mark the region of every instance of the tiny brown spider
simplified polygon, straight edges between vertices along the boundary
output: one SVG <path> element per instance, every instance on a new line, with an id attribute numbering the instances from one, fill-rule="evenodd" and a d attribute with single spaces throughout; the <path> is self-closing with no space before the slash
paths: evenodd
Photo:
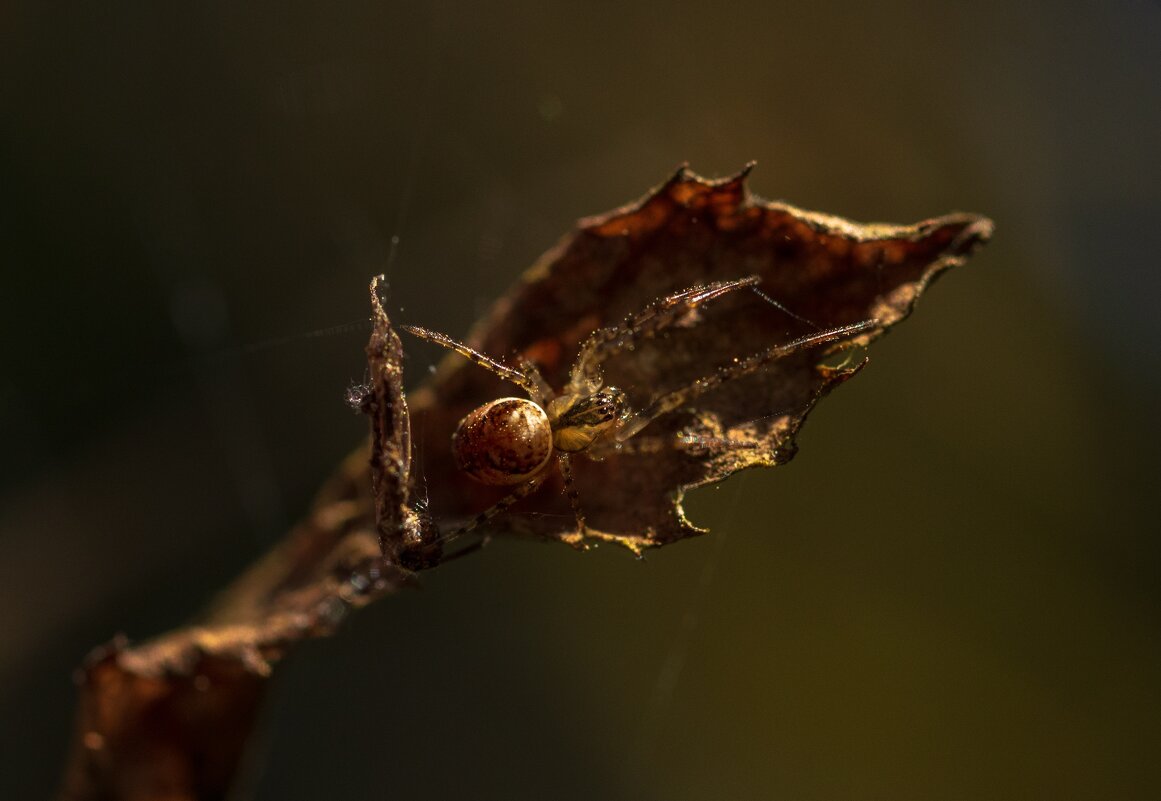
<path id="1" fill-rule="evenodd" d="M 717 282 L 672 294 L 627 317 L 621 324 L 598 329 L 586 339 L 571 369 L 567 386 L 559 393 L 553 391 L 534 364 L 523 359 L 516 370 L 441 333 L 415 326 L 401 326 L 404 330 L 456 352 L 524 390 L 529 398 L 503 397 L 479 406 L 462 419 L 453 435 L 452 451 L 457 467 L 479 482 L 495 486 L 519 486 L 468 523 L 439 539 L 441 544 L 466 534 L 536 490 L 548 476 L 555 455 L 578 526 L 576 542 L 584 541 L 586 522 L 572 476 L 570 457 L 581 452 L 596 460 L 608 455 L 659 417 L 726 382 L 752 374 L 767 364 L 801 351 L 846 339 L 878 327 L 878 320 L 869 320 L 819 331 L 737 360 L 679 389 L 656 397 L 641 410 L 632 410 L 622 389 L 604 385 L 601 364 L 607 359 L 679 322 L 702 304 L 743 287 L 757 288 L 761 278 L 752 275 L 738 280 Z M 487 536 L 468 551 L 488 542 Z"/>

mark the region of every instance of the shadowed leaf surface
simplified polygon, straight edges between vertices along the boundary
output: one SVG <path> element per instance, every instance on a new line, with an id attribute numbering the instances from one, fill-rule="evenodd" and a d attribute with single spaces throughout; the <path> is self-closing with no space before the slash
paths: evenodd
<path id="1" fill-rule="evenodd" d="M 371 283 L 373 332 L 367 351 L 372 381 L 348 399 L 372 419 L 372 442 L 351 454 L 320 494 L 306 520 L 220 596 L 201 622 L 132 648 L 121 639 L 94 651 L 77 673 L 81 699 L 63 799 L 208 799 L 224 797 L 236 773 L 272 666 L 299 640 L 331 634 L 350 611 L 409 584 L 412 570 L 437 565 L 441 556 L 432 519 L 445 531 L 485 508 L 504 493 L 475 484 L 454 468 L 449 441 L 459 419 L 477 405 L 514 391 L 492 374 L 453 355 L 409 400 L 403 398 L 402 349 Z M 862 225 L 749 197 L 742 174 L 711 182 L 683 170 L 636 205 L 586 220 L 541 259 L 470 334 L 469 344 L 498 359 L 536 361 L 555 390 L 561 387 L 582 343 L 595 329 L 618 322 L 667 294 L 708 283 L 759 275 L 761 292 L 736 291 L 692 311 L 664 335 L 644 340 L 605 364 L 605 383 L 623 388 L 635 408 L 733 362 L 815 331 L 875 319 L 875 326 L 829 350 L 865 345 L 905 317 L 933 278 L 963 260 L 991 235 L 989 219 L 957 213 L 908 226 Z M 616 541 L 638 552 L 700 532 L 681 514 L 682 493 L 746 467 L 786 462 L 795 454 L 794 436 L 816 400 L 861 369 L 863 361 L 824 367 L 826 347 L 801 351 L 745 378 L 730 381 L 650 423 L 620 450 L 597 462 L 580 455 L 573 462 L 580 499 L 592 527 L 586 537 Z M 584 544 L 557 475 L 490 525 L 498 531 L 531 534 Z M 430 510 L 416 510 L 411 499 L 430 495 Z M 424 483 L 417 480 L 413 454 L 422 454 Z M 424 434 L 413 450 L 412 431 Z"/>

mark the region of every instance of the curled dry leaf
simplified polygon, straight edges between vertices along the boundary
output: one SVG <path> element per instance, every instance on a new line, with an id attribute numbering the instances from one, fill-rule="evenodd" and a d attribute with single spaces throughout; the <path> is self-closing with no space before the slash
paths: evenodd
<path id="1" fill-rule="evenodd" d="M 555 390 L 563 386 L 582 343 L 595 329 L 616 324 L 664 296 L 699 285 L 759 276 L 759 291 L 736 291 L 700 306 L 664 335 L 642 340 L 605 363 L 605 383 L 626 391 L 631 408 L 640 409 L 658 396 L 689 385 L 738 360 L 817 331 L 873 320 L 870 329 L 842 342 L 796 352 L 747 377 L 730 381 L 656 420 L 600 461 L 581 457 L 571 460 L 576 490 L 588 527 L 579 530 L 557 470 L 540 488 L 491 522 L 495 529 L 559 539 L 576 545 L 606 539 L 638 552 L 702 532 L 683 515 L 682 500 L 687 489 L 718 481 L 743 468 L 781 464 L 795 455 L 795 435 L 817 401 L 864 366 L 862 359 L 829 368 L 819 363 L 839 350 L 866 345 L 906 317 L 935 276 L 963 261 L 992 234 L 992 221 L 974 214 L 952 214 L 910 225 L 861 224 L 751 197 L 745 185 L 749 168 L 726 180 L 708 181 L 683 169 L 639 202 L 608 214 L 586 219 L 533 267 L 471 332 L 466 344 L 513 367 L 523 358 L 535 363 Z M 425 433 L 421 446 L 433 513 L 444 531 L 495 502 L 505 492 L 481 485 L 456 472 L 449 443 L 458 421 L 481 402 L 520 391 L 454 353 L 444 360 L 435 378 L 412 397 L 413 430 Z"/>
<path id="2" fill-rule="evenodd" d="M 410 575 L 385 559 L 373 522 L 376 516 L 368 473 L 368 448 L 362 447 L 348 458 L 318 496 L 310 514 L 285 540 L 224 591 L 199 622 L 132 648 L 122 636 L 93 651 L 77 671 L 80 698 L 71 752 L 61 792 L 61 799 L 217 799 L 225 797 L 234 779 L 268 679 L 275 664 L 300 640 L 332 634 L 348 613 L 411 582 Z M 406 407 L 403 403 L 399 343 L 383 315 L 367 352 L 372 363 L 380 363 L 376 390 L 381 397 L 398 399 L 398 405 L 375 404 L 365 392 L 354 399 L 372 415 L 383 461 L 376 471 L 375 491 L 381 518 L 405 531 L 409 518 L 399 515 L 406 489 L 398 484 L 406 475 Z"/>
<path id="3" fill-rule="evenodd" d="M 224 797 L 236 773 L 271 668 L 296 641 L 332 633 L 348 612 L 409 583 L 411 571 L 440 563 L 439 533 L 411 498 L 430 496 L 430 510 L 444 532 L 487 507 L 504 492 L 475 484 L 454 467 L 449 440 L 458 421 L 476 405 L 514 392 L 490 372 L 450 355 L 433 379 L 410 397 L 411 418 L 402 388 L 402 350 L 372 283 L 373 330 L 367 350 L 372 382 L 348 398 L 372 419 L 373 440 L 350 456 L 320 494 L 306 520 L 220 596 L 201 622 L 132 648 L 121 638 L 94 651 L 77 673 L 81 699 L 62 799 L 207 799 Z M 747 170 L 727 180 L 708 181 L 683 170 L 637 204 L 584 221 L 541 259 L 472 332 L 468 344 L 498 359 L 532 359 L 553 387 L 561 388 L 582 342 L 596 329 L 618 322 L 668 294 L 699 285 L 758 275 L 761 293 L 739 290 L 690 311 L 662 336 L 644 339 L 605 364 L 605 381 L 624 389 L 634 409 L 745 357 L 811 332 L 874 319 L 876 323 L 837 348 L 866 345 L 909 314 L 921 292 L 943 271 L 961 262 L 992 233 L 989 219 L 958 213 L 908 226 L 864 225 L 751 198 L 744 187 Z M 826 348 L 798 351 L 747 377 L 731 381 L 658 418 L 603 460 L 573 459 L 578 495 L 591 528 L 579 532 L 558 475 L 490 523 L 495 530 L 556 538 L 575 544 L 608 539 L 640 552 L 699 532 L 680 510 L 683 492 L 748 467 L 783 463 L 794 455 L 794 436 L 817 400 L 859 370 L 865 362 L 820 367 Z M 422 488 L 412 468 L 413 450 L 424 457 Z M 423 441 L 413 449 L 412 431 L 423 431 Z M 793 315 L 770 305 L 773 297 Z"/>

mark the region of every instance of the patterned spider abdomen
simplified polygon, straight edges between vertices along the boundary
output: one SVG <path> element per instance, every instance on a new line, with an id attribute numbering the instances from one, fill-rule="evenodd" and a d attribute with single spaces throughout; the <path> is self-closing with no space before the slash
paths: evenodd
<path id="1" fill-rule="evenodd" d="M 457 467 L 480 482 L 491 485 L 511 485 L 528 481 L 548 463 L 553 451 L 553 437 L 550 422 L 544 410 L 538 404 L 526 399 L 510 397 L 498 399 L 477 408 L 461 420 L 453 437 L 452 448 Z"/>

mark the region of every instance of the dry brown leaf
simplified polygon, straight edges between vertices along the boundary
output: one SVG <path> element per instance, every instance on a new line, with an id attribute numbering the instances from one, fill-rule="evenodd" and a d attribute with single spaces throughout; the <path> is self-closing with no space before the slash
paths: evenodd
<path id="1" fill-rule="evenodd" d="M 625 390 L 637 409 L 656 395 L 686 385 L 724 365 L 811 332 L 872 319 L 876 328 L 829 350 L 866 345 L 906 317 L 933 278 L 963 261 L 992 234 L 992 221 L 975 214 L 953 214 L 907 226 L 857 223 L 751 197 L 745 186 L 749 167 L 733 177 L 712 182 L 683 169 L 636 204 L 584 221 L 549 252 L 494 307 L 466 340 L 469 345 L 512 366 L 522 357 L 536 362 L 554 389 L 561 388 L 583 340 L 597 328 L 614 324 L 663 296 L 698 285 L 758 275 L 764 296 L 741 290 L 705 305 L 688 325 L 648 341 L 606 363 L 606 382 Z M 744 467 L 777 465 L 794 457 L 796 433 L 816 401 L 863 366 L 861 359 L 838 369 L 818 366 L 827 351 L 823 347 L 784 358 L 755 375 L 728 383 L 649 425 L 616 454 L 601 460 L 573 459 L 577 490 L 590 529 L 579 533 L 559 475 L 496 520 L 493 529 L 557 538 L 575 544 L 609 539 L 638 552 L 702 532 L 684 517 L 681 503 L 686 490 L 720 480 Z M 420 431 L 432 511 L 445 531 L 504 495 L 455 471 L 449 441 L 458 421 L 477 404 L 520 391 L 458 355 L 448 355 L 434 379 L 412 398 L 413 430 Z M 770 305 L 773 298 L 792 315 Z"/>
<path id="2" fill-rule="evenodd" d="M 308 517 L 282 543 L 223 593 L 202 621 L 133 648 L 120 639 L 93 652 L 78 672 L 81 694 L 72 753 L 61 796 L 68 799 L 207 799 L 224 797 L 235 774 L 267 679 L 275 663 L 299 640 L 331 634 L 350 611 L 408 584 L 412 570 L 434 566 L 442 559 L 436 522 L 445 532 L 504 494 L 474 483 L 453 467 L 449 440 L 458 420 L 474 406 L 513 392 L 492 374 L 450 355 L 431 382 L 405 400 L 402 390 L 402 350 L 372 283 L 373 331 L 367 350 L 372 380 L 349 399 L 372 418 L 373 442 L 351 455 L 321 493 Z M 680 387 L 724 365 L 805 333 L 874 318 L 877 326 L 841 347 L 866 344 L 906 317 L 929 282 L 989 239 L 993 224 L 977 215 L 955 214 L 907 226 L 863 225 L 749 197 L 744 185 L 748 169 L 733 178 L 709 182 L 683 169 L 637 204 L 585 221 L 537 263 L 472 332 L 469 344 L 498 359 L 521 356 L 538 362 L 552 386 L 560 388 L 580 345 L 593 330 L 619 321 L 666 294 L 707 283 L 759 275 L 763 292 L 810 324 L 778 310 L 757 293 L 739 291 L 708 304 L 664 336 L 646 341 L 607 364 L 607 378 L 640 406 L 658 392 Z M 604 538 L 638 551 L 699 533 L 681 514 L 683 492 L 744 468 L 785 462 L 795 454 L 794 436 L 816 401 L 864 365 L 821 367 L 822 348 L 788 357 L 747 378 L 733 381 L 658 419 L 605 460 L 574 459 L 579 494 L 593 530 L 579 533 L 558 477 L 492 522 L 493 529 L 555 538 L 576 544 Z M 412 452 L 423 453 L 426 486 L 417 485 Z M 410 499 L 429 494 L 433 520 Z M 424 440 L 413 450 L 412 431 L 424 431 Z"/>
<path id="3" fill-rule="evenodd" d="M 362 393 L 356 400 L 371 415 L 381 460 L 376 464 L 374 493 L 381 501 L 374 506 L 367 446 L 352 453 L 320 493 L 309 516 L 283 542 L 221 594 L 202 621 L 132 648 L 123 637 L 93 651 L 77 672 L 80 698 L 70 759 L 61 793 L 61 799 L 213 799 L 225 797 L 237 771 L 265 686 L 274 666 L 296 642 L 333 633 L 349 612 L 409 584 L 411 575 L 385 559 L 374 525 L 375 517 L 401 533 L 392 542 L 405 542 L 410 518 L 404 516 L 407 437 L 399 342 L 377 303 L 374 333 L 368 347 L 368 361 L 379 366 L 375 384 L 378 401 Z"/>

